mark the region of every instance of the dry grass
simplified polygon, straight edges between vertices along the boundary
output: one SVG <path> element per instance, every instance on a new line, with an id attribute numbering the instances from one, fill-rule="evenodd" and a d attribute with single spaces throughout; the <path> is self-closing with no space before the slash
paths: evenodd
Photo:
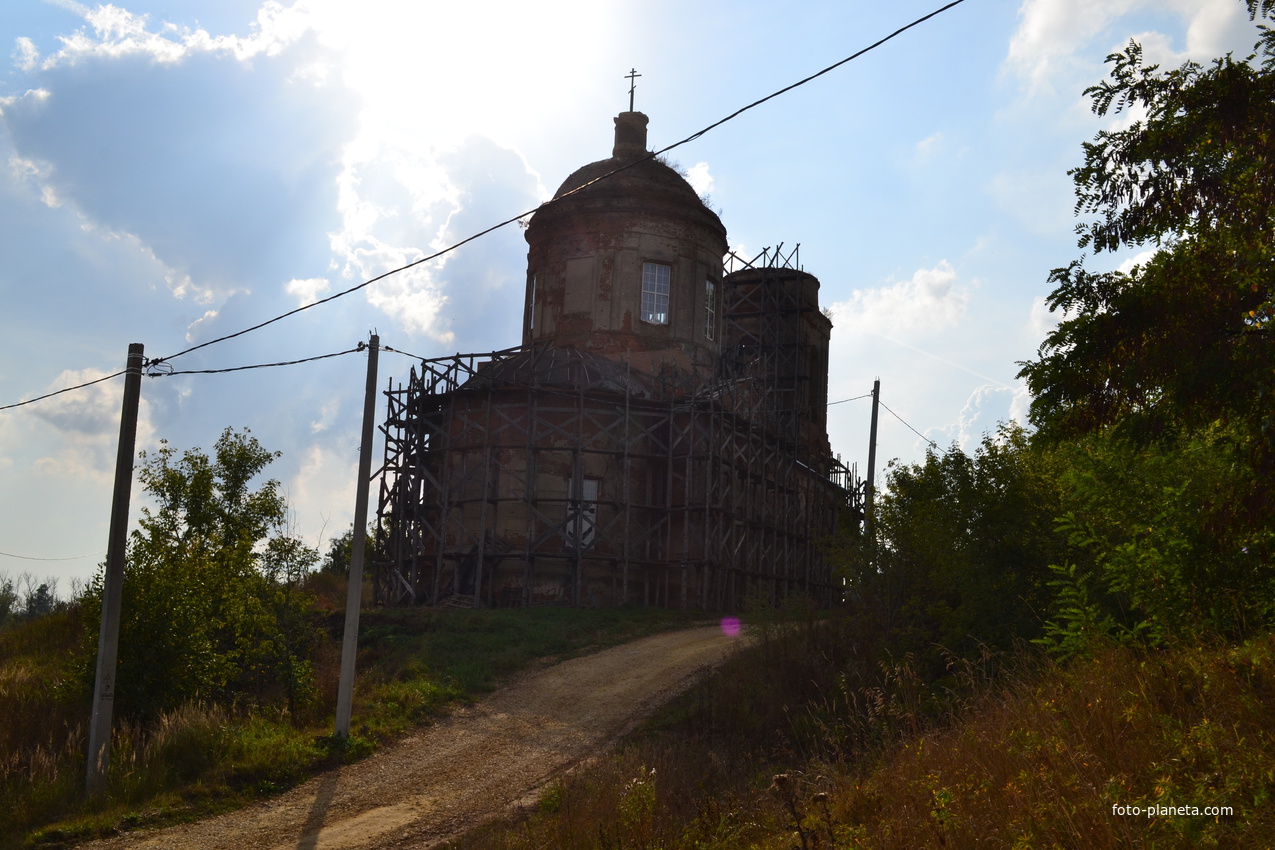
<path id="1" fill-rule="evenodd" d="M 0 850 L 23 846 L 24 841 L 58 846 L 129 827 L 166 823 L 205 815 L 283 790 L 324 767 L 364 755 L 455 702 L 485 690 L 540 656 L 570 654 L 621 642 L 689 622 L 684 614 L 650 610 L 611 612 L 558 609 L 440 612 L 418 610 L 369 611 L 364 614 L 355 698 L 355 735 L 339 745 L 330 738 L 341 656 L 335 639 L 344 618 L 318 603 L 315 615 L 331 632 L 313 651 L 314 699 L 293 713 L 279 705 L 190 703 L 144 727 L 118 718 L 113 732 L 106 794 L 86 801 L 84 793 L 89 705 L 69 659 L 87 649 L 77 607 L 0 632 Z"/>
<path id="2" fill-rule="evenodd" d="M 854 825 L 863 846 L 888 848 L 996 846 L 1078 846 L 1098 848 L 1129 846 L 1266 846 L 1275 836 L 1275 812 L 1269 804 L 1275 779 L 1275 640 L 1269 636 L 1238 647 L 1193 647 L 1155 653 L 1113 649 L 1069 668 L 1049 667 L 985 697 L 963 723 L 916 737 L 874 771 L 859 777 L 836 795 L 838 819 Z M 1146 816 L 1150 806 L 1231 806 L 1231 816 Z M 1137 806 L 1145 811 L 1141 816 L 1113 814 L 1113 806 Z"/>
<path id="3" fill-rule="evenodd" d="M 990 679 L 983 664 L 961 666 L 962 685 L 948 687 L 941 699 L 913 679 L 904 665 L 884 665 L 874 685 L 845 676 L 838 687 L 793 689 L 794 668 L 811 672 L 810 654 L 831 660 L 847 631 L 835 625 L 773 640 L 684 700 L 659 729 L 546 790 L 538 810 L 515 822 L 489 826 L 455 843 L 462 848 L 667 848 L 871 848 L 1271 846 L 1275 832 L 1275 636 L 1236 647 L 1219 645 L 1155 652 L 1112 649 L 1068 668 L 1025 657 L 1006 682 Z M 1149 806 L 1231 806 L 1230 816 L 1145 815 Z M 1141 806 L 1142 815 L 1114 814 L 1113 806 Z M 786 706 L 787 726 L 774 724 L 776 704 Z"/>

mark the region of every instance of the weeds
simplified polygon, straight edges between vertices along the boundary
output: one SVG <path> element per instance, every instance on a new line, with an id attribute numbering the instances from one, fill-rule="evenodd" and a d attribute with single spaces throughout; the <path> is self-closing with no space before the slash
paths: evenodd
<path id="1" fill-rule="evenodd" d="M 457 848 L 661 848 L 665 850 L 884 848 L 1202 846 L 1263 846 L 1275 830 L 1275 635 L 1234 647 L 1223 644 L 1156 650 L 1111 647 L 1089 660 L 1063 664 L 1024 654 L 1007 662 L 985 651 L 979 659 L 949 658 L 948 673 L 939 684 L 921 681 L 906 659 L 869 665 L 853 647 L 857 628 L 845 621 L 798 619 L 756 628 L 759 642 L 667 709 L 620 751 L 548 788 L 538 809 L 516 822 L 486 826 L 451 845 Z M 1231 815 L 1145 816 L 1150 806 L 1230 806 Z M 820 688 L 816 677 L 839 665 L 835 686 Z M 1142 816 L 1116 815 L 1115 806 L 1142 806 Z"/>
<path id="2" fill-rule="evenodd" d="M 355 698 L 355 734 L 345 741 L 331 737 L 340 659 L 336 641 L 343 618 L 317 605 L 312 617 L 325 635 L 307 660 L 314 668 L 315 693 L 308 703 L 294 705 L 187 703 L 147 724 L 118 719 L 113 736 L 106 794 L 95 800 L 84 799 L 87 706 L 67 664 L 84 632 L 76 607 L 0 631 L 0 824 L 0 850 L 17 847 L 24 839 L 48 845 L 82 840 L 121 829 L 189 819 L 283 791 L 324 767 L 361 758 L 418 723 L 444 712 L 448 705 L 493 688 L 500 679 L 543 656 L 565 656 L 688 623 L 686 614 L 638 609 L 605 612 L 564 609 L 438 612 L 406 609 L 366 611 L 363 617 Z"/>

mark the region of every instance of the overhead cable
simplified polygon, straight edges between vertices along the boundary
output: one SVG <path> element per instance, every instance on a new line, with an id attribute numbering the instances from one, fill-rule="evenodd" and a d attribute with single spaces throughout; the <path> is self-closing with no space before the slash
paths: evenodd
<path id="1" fill-rule="evenodd" d="M 748 111 L 792 90 L 804 85 L 877 48 L 905 32 L 960 4 L 965 0 L 954 0 L 942 7 L 898 29 L 870 45 L 815 73 L 751 103 L 681 140 L 617 168 L 536 207 L 493 225 L 434 253 L 383 273 L 332 295 L 298 307 L 250 327 L 190 347 L 152 362 L 168 361 L 200 349 L 247 334 L 296 314 L 348 295 L 386 278 L 443 256 L 494 231 L 521 220 L 613 176 L 697 139 Z"/>
<path id="2" fill-rule="evenodd" d="M 938 444 L 919 432 L 903 419 L 883 402 L 879 402 L 880 406 L 884 408 L 909 429 L 933 448 L 938 448 Z"/>
<path id="3" fill-rule="evenodd" d="M 99 383 L 107 381 L 125 374 L 125 369 L 112 374 L 76 385 L 57 390 L 34 398 L 11 404 L 0 406 L 0 411 L 11 409 L 34 403 L 57 395 L 77 390 Z"/>
<path id="4" fill-rule="evenodd" d="M 903 33 L 960 4 L 965 0 L 955 0 L 919 18 L 847 57 L 813 74 L 743 107 L 685 138 L 650 154 L 613 170 L 525 212 L 495 224 L 439 251 L 383 273 L 332 295 L 298 307 L 249 327 L 190 347 L 168 356 L 147 360 L 148 373 L 153 377 L 180 374 L 207 374 L 305 362 L 301 361 L 217 370 L 160 371 L 160 365 L 191 352 L 242 336 L 309 309 L 351 294 L 386 278 L 443 256 L 494 231 L 524 219 L 542 209 L 580 192 L 595 184 L 692 141 L 748 111 L 809 82 L 879 47 Z M 21 402 L 0 406 L 1 411 L 23 406 L 66 392 L 76 390 L 123 375 L 124 370 L 108 376 Z"/>
<path id="5" fill-rule="evenodd" d="M 215 374 L 235 372 L 266 368 L 295 365 L 337 357 L 362 351 L 367 347 L 365 343 L 359 343 L 357 347 L 347 350 L 295 360 L 216 369 L 194 370 L 186 370 L 178 371 L 161 369 L 168 364 L 162 361 L 153 361 L 147 364 L 148 377 L 165 377 L 178 375 L 201 374 Z"/>
<path id="6" fill-rule="evenodd" d="M 22 560 L 46 562 L 65 561 L 79 560 L 92 557 L 99 557 L 105 553 L 100 552 L 77 556 L 52 558 L 50 557 L 37 557 L 20 555 L 4 552 L 0 552 L 0 556 Z"/>

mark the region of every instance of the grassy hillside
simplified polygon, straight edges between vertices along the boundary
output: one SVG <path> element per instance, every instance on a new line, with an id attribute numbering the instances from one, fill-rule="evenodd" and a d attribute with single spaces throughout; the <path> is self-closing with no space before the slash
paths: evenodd
<path id="1" fill-rule="evenodd" d="M 86 632 L 79 607 L 71 606 L 55 614 L 0 630 L 0 825 L 0 848 L 62 845 L 125 828 L 191 819 L 282 791 L 322 768 L 365 755 L 420 721 L 493 688 L 501 679 L 539 659 L 568 656 L 690 623 L 688 616 L 661 610 L 625 609 L 608 612 L 559 608 L 500 611 L 371 610 L 363 613 L 354 710 L 354 733 L 343 747 L 331 739 L 339 666 L 339 639 L 344 615 L 315 608 L 312 615 L 322 637 L 311 656 L 317 693 L 296 713 L 275 705 L 190 703 L 150 724 L 119 722 L 114 733 L 108 791 L 100 800 L 86 801 L 83 795 L 89 705 L 76 678 L 74 659 L 83 655 Z"/>
<path id="2" fill-rule="evenodd" d="M 1185 647 L 1156 651 L 1113 648 L 1069 665 L 1019 657 L 999 679 L 988 678 L 991 663 L 959 665 L 936 689 L 924 685 L 904 663 L 863 670 L 853 648 L 854 624 L 837 622 L 776 633 L 677 704 L 625 748 L 550 788 L 535 811 L 515 822 L 489 826 L 456 843 L 456 848 L 759 848 L 1094 847 L 1270 847 L 1275 834 L 1275 636 L 1267 635 L 1236 646 Z M 1206 807 L 1228 808 L 1229 814 L 1205 814 Z"/>

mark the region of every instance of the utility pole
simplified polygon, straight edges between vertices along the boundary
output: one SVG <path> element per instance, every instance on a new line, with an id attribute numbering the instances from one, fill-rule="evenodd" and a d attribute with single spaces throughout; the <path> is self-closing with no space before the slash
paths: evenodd
<path id="1" fill-rule="evenodd" d="M 867 480 L 865 498 L 865 536 L 870 547 L 872 546 L 874 529 L 875 473 L 875 465 L 877 440 L 880 380 L 876 379 L 873 386 Z"/>
<path id="2" fill-rule="evenodd" d="M 373 445 L 379 336 L 373 332 L 370 337 L 360 453 L 359 458 L 351 559 L 348 586 L 335 726 L 335 736 L 348 740 L 350 727 L 360 609 L 362 598 L 362 579 L 365 555 L 369 481 Z"/>
<path id="3" fill-rule="evenodd" d="M 89 796 L 98 794 L 104 787 L 109 757 L 117 658 L 125 552 L 142 371 L 144 346 L 140 343 L 132 343 L 128 350 L 113 496 L 108 535 L 108 546 L 104 581 L 94 695 L 91 719 L 86 784 Z"/>

